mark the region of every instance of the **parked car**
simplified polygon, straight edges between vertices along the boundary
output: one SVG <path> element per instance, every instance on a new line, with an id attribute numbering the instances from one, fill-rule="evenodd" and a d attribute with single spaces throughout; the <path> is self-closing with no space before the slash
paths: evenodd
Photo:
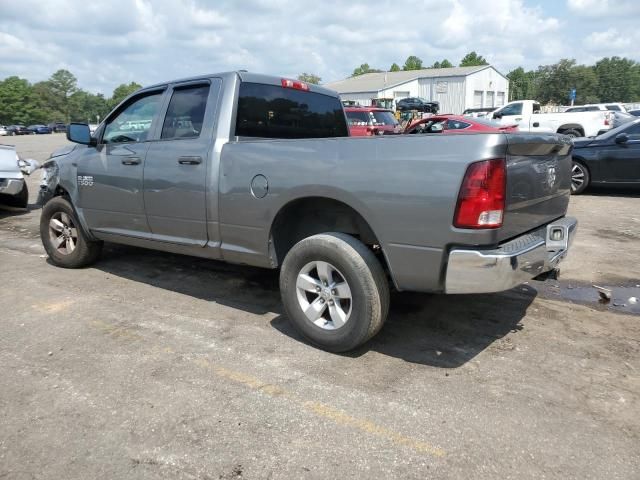
<path id="1" fill-rule="evenodd" d="M 32 125 L 28 127 L 29 131 L 34 134 L 51 134 L 52 130 L 47 126 L 43 125 Z"/>
<path id="2" fill-rule="evenodd" d="M 308 340 L 332 352 L 354 349 L 377 333 L 387 317 L 390 289 L 452 293 L 474 293 L 502 291 L 554 270 L 567 253 L 576 230 L 577 220 L 565 216 L 570 199 L 571 139 L 555 134 L 523 135 L 519 133 L 460 135 L 454 140 L 444 135 L 351 137 L 338 93 L 301 81 L 244 72 L 231 72 L 153 85 L 131 95 L 108 115 L 92 137 L 87 124 L 70 124 L 67 139 L 84 146 L 59 151 L 47 162 L 40 227 L 41 239 L 52 264 L 68 268 L 81 268 L 99 259 L 103 240 L 280 270 L 280 285 L 285 316 Z M 120 126 L 133 119 L 150 121 L 147 131 L 121 130 Z M 189 129 L 174 125 L 174 119 L 189 117 Z"/>
<path id="3" fill-rule="evenodd" d="M 438 133 L 451 134 L 475 132 L 494 133 L 507 133 L 519 131 L 517 124 L 507 125 L 501 125 L 496 122 L 480 118 L 473 118 L 464 116 L 452 115 L 437 115 L 415 121 L 406 127 L 404 132 L 405 134 Z"/>
<path id="4" fill-rule="evenodd" d="M 579 112 L 592 111 L 602 111 L 621 112 L 625 113 L 627 111 L 624 105 L 619 103 L 612 103 L 608 104 L 590 104 L 575 106 L 570 107 L 563 111 L 566 113 Z"/>
<path id="5" fill-rule="evenodd" d="M 55 133 L 66 132 L 67 130 L 67 125 L 63 122 L 53 122 L 48 125 L 48 127 Z"/>
<path id="6" fill-rule="evenodd" d="M 400 126 L 392 111 L 385 109 L 370 107 L 345 107 L 345 112 L 347 119 L 351 136 L 368 136 L 400 133 Z"/>
<path id="7" fill-rule="evenodd" d="M 26 127 L 22 125 L 12 125 L 8 127 L 7 128 L 8 135 L 14 136 L 17 135 L 27 135 L 31 134 L 31 131 Z"/>
<path id="8" fill-rule="evenodd" d="M 8 135 L 8 132 L 5 126 L 1 125 L 0 126 L 0 136 L 4 136 Z"/>
<path id="9" fill-rule="evenodd" d="M 478 118 L 489 117 L 491 113 L 495 111 L 497 107 L 485 107 L 483 108 L 471 108 L 464 110 L 463 115 L 464 116 L 474 117 Z"/>
<path id="10" fill-rule="evenodd" d="M 26 208 L 28 204 L 28 189 L 23 175 L 29 175 L 39 167 L 39 163 L 34 160 L 26 160 L 19 157 L 14 146 L 4 145 L 0 144 L 0 204 L 15 207 Z"/>
<path id="11" fill-rule="evenodd" d="M 432 113 L 436 114 L 439 110 L 439 102 L 435 101 L 428 101 L 421 98 L 415 97 L 409 97 L 399 100 L 396 104 L 396 110 L 401 112 L 408 111 L 415 111 L 427 113 Z"/>
<path id="12" fill-rule="evenodd" d="M 564 113 L 541 113 L 541 105 L 536 100 L 521 100 L 511 102 L 493 112 L 492 118 L 503 124 L 518 124 L 519 130 L 527 132 L 548 132 L 564 134 L 570 137 L 595 137 L 602 129 L 611 129 L 611 116 L 609 111 L 599 111 Z"/>
<path id="13" fill-rule="evenodd" d="M 634 110 L 630 110 L 626 113 L 628 113 L 634 116 L 639 117 L 640 117 L 640 109 L 636 109 Z"/>
<path id="14" fill-rule="evenodd" d="M 640 119 L 635 119 L 592 139 L 574 139 L 574 145 L 572 169 L 572 193 L 577 194 L 581 193 L 591 185 L 632 186 L 640 186 Z"/>

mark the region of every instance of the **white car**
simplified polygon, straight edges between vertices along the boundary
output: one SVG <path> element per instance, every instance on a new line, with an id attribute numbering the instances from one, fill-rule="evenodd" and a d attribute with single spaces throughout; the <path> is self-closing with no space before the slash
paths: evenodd
<path id="1" fill-rule="evenodd" d="M 568 108 L 563 112 L 568 113 L 591 111 L 601 111 L 620 112 L 627 113 L 626 107 L 620 103 L 610 103 L 608 104 L 590 104 L 574 106 Z"/>
<path id="2" fill-rule="evenodd" d="M 28 191 L 24 175 L 29 175 L 41 166 L 34 160 L 29 160 L 21 159 L 16 152 L 15 147 L 6 145 L 0 145 L 0 204 L 6 205 L 14 207 L 26 208 L 28 203 Z"/>
<path id="3" fill-rule="evenodd" d="M 7 131 L 5 126 L 1 125 L 0 126 L 0 136 L 4 136 L 8 135 L 8 131 Z"/>
<path id="4" fill-rule="evenodd" d="M 529 132 L 558 133 L 573 137 L 594 137 L 604 130 L 611 129 L 611 112 L 605 110 L 587 111 L 583 112 L 541 113 L 540 103 L 534 100 L 520 100 L 510 102 L 493 113 L 491 117 L 503 125 L 517 124 L 520 131 Z"/>

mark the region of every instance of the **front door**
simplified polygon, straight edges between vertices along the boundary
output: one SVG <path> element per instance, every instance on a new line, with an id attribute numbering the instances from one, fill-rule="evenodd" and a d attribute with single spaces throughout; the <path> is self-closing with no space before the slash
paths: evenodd
<path id="1" fill-rule="evenodd" d="M 215 242 L 217 238 L 209 239 L 207 219 L 207 195 L 217 196 L 217 174 L 208 179 L 213 141 L 217 101 L 220 88 L 220 80 L 214 79 L 210 81 L 177 85 L 173 87 L 162 125 L 159 139 L 151 144 L 147 153 L 144 171 L 144 201 L 148 220 L 153 239 L 175 243 L 205 246 L 208 240 Z M 217 209 L 212 213 L 217 221 Z M 207 191 L 208 182 L 212 190 Z"/>
<path id="2" fill-rule="evenodd" d="M 145 158 L 149 145 L 147 138 L 156 121 L 163 94 L 162 90 L 143 93 L 133 98 L 125 104 L 108 119 L 102 131 L 98 133 L 98 145 L 94 147 L 87 147 L 77 164 L 78 202 L 90 229 L 102 232 L 129 236 L 144 237 L 149 236 L 150 232 L 145 213 L 143 194 L 143 171 Z"/>
<path id="3" fill-rule="evenodd" d="M 609 146 L 603 153 L 603 172 L 608 181 L 624 183 L 629 182 L 640 182 L 640 123 L 629 126 L 622 132 L 628 135 L 628 141 L 624 143 L 615 143 Z"/>

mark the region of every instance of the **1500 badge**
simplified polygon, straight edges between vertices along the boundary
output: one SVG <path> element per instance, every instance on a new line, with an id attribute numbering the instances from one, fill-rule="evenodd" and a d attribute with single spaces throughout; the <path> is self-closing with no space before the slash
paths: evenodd
<path id="1" fill-rule="evenodd" d="M 78 175 L 77 178 L 77 182 L 78 186 L 90 187 L 94 185 L 94 180 L 93 176 L 82 176 Z"/>

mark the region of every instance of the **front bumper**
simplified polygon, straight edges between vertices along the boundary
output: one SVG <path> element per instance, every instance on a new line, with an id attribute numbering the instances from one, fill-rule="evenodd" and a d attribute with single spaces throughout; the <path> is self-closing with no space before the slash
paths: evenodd
<path id="1" fill-rule="evenodd" d="M 510 289 L 555 268 L 566 256 L 575 236 L 577 228 L 577 219 L 570 217 L 565 217 L 530 233 L 516 238 L 491 250 L 469 249 L 454 249 L 450 252 L 446 271 L 445 288 L 446 293 L 453 294 L 498 292 Z"/>
<path id="2" fill-rule="evenodd" d="M 0 178 L 0 194 L 11 195 L 15 195 L 19 194 L 22 190 L 24 185 L 24 179 L 4 178 Z"/>

